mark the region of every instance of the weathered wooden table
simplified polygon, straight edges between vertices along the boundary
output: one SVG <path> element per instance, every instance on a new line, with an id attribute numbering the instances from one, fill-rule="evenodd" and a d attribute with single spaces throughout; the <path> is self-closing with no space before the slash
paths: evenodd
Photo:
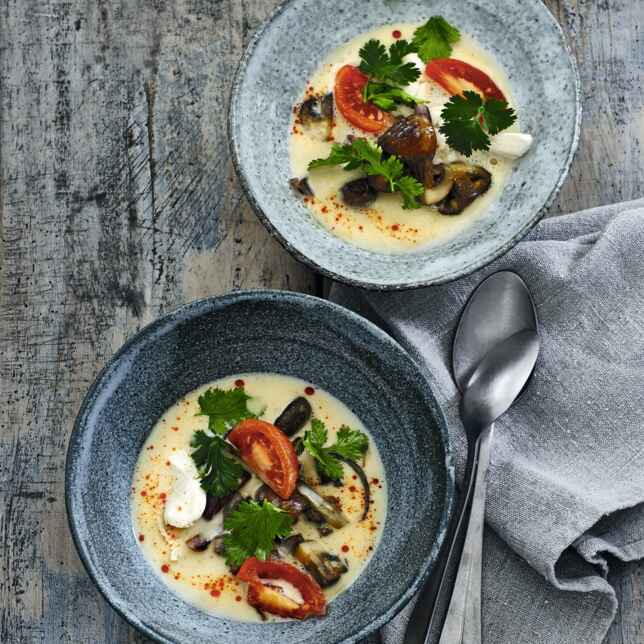
<path id="1" fill-rule="evenodd" d="M 98 370 L 128 336 L 167 310 L 189 300 L 237 288 L 272 287 L 319 293 L 322 282 L 280 248 L 251 212 L 232 170 L 226 137 L 225 116 L 230 79 L 247 38 L 277 2 L 269 0 L 1 0 L 0 9 L 0 387 L 2 392 L 0 418 L 1 642 L 119 642 L 144 641 L 102 599 L 79 564 L 67 527 L 63 492 L 65 448 L 81 398 Z M 579 152 L 552 212 L 563 212 L 641 196 L 644 183 L 644 44 L 639 35 L 644 23 L 644 0 L 547 0 L 568 34 L 581 69 L 585 115 Z M 613 576 L 621 597 L 621 610 L 607 640 L 611 644 L 644 643 L 643 565 L 616 566 Z"/>

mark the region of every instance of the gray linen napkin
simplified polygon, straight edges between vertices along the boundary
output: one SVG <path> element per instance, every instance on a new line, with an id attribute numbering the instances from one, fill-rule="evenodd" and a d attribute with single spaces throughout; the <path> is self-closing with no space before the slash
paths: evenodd
<path id="1" fill-rule="evenodd" d="M 589 644 L 601 642 L 617 610 L 616 594 L 606 579 L 608 553 L 625 561 L 644 558 L 644 206 L 643 200 L 542 220 L 528 236 L 503 257 L 478 272 L 449 284 L 399 293 L 377 293 L 333 285 L 330 298 L 367 316 L 394 336 L 425 369 L 446 416 L 460 472 L 464 462 L 464 436 L 458 413 L 458 396 L 449 371 L 451 339 L 463 305 L 475 286 L 491 272 L 510 267 L 526 280 L 534 296 L 541 326 L 542 348 L 534 378 L 517 404 L 497 423 L 488 486 L 487 525 L 483 582 L 484 641 L 496 644 Z M 382 630 L 380 636 L 386 644 L 400 644 L 411 605 Z"/>

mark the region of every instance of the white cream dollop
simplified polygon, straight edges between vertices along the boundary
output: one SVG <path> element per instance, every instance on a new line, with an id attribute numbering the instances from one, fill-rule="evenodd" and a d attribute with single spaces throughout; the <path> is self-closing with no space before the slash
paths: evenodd
<path id="1" fill-rule="evenodd" d="M 187 452 L 183 450 L 172 454 L 169 459 L 175 474 L 175 480 L 172 491 L 166 501 L 164 512 L 164 520 L 166 524 L 179 528 L 186 528 L 195 523 L 202 515 L 206 505 L 206 494 L 201 486 L 195 464 Z"/>
<path id="2" fill-rule="evenodd" d="M 491 141 L 490 154 L 505 157 L 511 159 L 517 159 L 525 155 L 531 147 L 533 143 L 533 137 L 529 134 L 514 132 L 502 132 L 492 137 Z"/>

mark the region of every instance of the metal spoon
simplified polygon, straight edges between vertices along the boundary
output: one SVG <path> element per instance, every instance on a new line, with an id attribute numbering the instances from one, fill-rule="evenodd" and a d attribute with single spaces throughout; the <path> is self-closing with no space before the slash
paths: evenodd
<path id="1" fill-rule="evenodd" d="M 521 391 L 533 371 L 539 350 L 539 337 L 535 331 L 526 329 L 501 342 L 488 353 L 468 380 L 461 405 L 461 414 L 468 434 L 477 434 L 478 458 L 475 468 L 475 483 L 466 536 L 455 584 L 439 644 L 481 644 L 481 591 L 482 545 L 485 511 L 486 481 L 494 421 L 507 411 Z"/>
<path id="2" fill-rule="evenodd" d="M 516 333 L 525 329 L 538 330 L 536 314 L 531 296 L 524 282 L 515 272 L 502 271 L 493 274 L 483 281 L 471 295 L 462 313 L 453 343 L 452 362 L 454 379 L 460 390 L 464 391 L 468 381 L 477 367 L 492 348 Z M 465 521 L 472 497 L 475 482 L 474 469 L 475 462 L 478 458 L 478 449 L 475 439 L 469 442 L 467 465 L 464 476 L 465 490 L 461 513 L 451 524 L 445 544 L 433 569 L 419 596 L 405 633 L 404 644 L 421 644 L 429 641 L 430 634 L 438 629 L 442 616 L 437 599 L 440 594 L 444 594 L 448 585 L 448 574 L 461 551 Z"/>

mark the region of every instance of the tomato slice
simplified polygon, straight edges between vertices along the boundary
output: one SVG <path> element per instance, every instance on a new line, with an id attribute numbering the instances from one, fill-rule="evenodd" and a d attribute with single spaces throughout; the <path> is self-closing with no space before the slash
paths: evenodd
<path id="1" fill-rule="evenodd" d="M 367 132 L 378 133 L 390 126 L 393 122 L 393 118 L 389 113 L 382 110 L 372 103 L 363 101 L 363 90 L 369 78 L 353 65 L 343 65 L 336 74 L 334 92 L 336 104 L 343 116 L 353 125 Z"/>
<path id="2" fill-rule="evenodd" d="M 508 102 L 505 95 L 487 74 L 475 67 L 461 60 L 451 58 L 431 60 L 426 67 L 426 75 L 439 84 L 451 95 L 461 95 L 468 90 L 476 91 L 487 99 L 492 98 Z"/>
<path id="3" fill-rule="evenodd" d="M 320 587 L 311 577 L 292 565 L 285 562 L 272 560 L 262 561 L 253 557 L 246 560 L 238 572 L 236 577 L 249 584 L 247 598 L 249 604 L 263 610 L 280 616 L 301 619 L 311 616 L 320 616 L 326 614 L 326 599 Z M 282 580 L 291 584 L 300 592 L 303 602 L 299 603 L 281 593 L 277 588 L 265 583 L 268 580 Z"/>
<path id="4" fill-rule="evenodd" d="M 279 429 L 270 423 L 255 419 L 247 419 L 239 423 L 228 435 L 229 440 L 236 446 L 242 459 L 257 475 L 266 484 L 283 499 L 289 499 L 295 490 L 299 473 L 299 463 L 294 447 L 286 435 Z"/>

